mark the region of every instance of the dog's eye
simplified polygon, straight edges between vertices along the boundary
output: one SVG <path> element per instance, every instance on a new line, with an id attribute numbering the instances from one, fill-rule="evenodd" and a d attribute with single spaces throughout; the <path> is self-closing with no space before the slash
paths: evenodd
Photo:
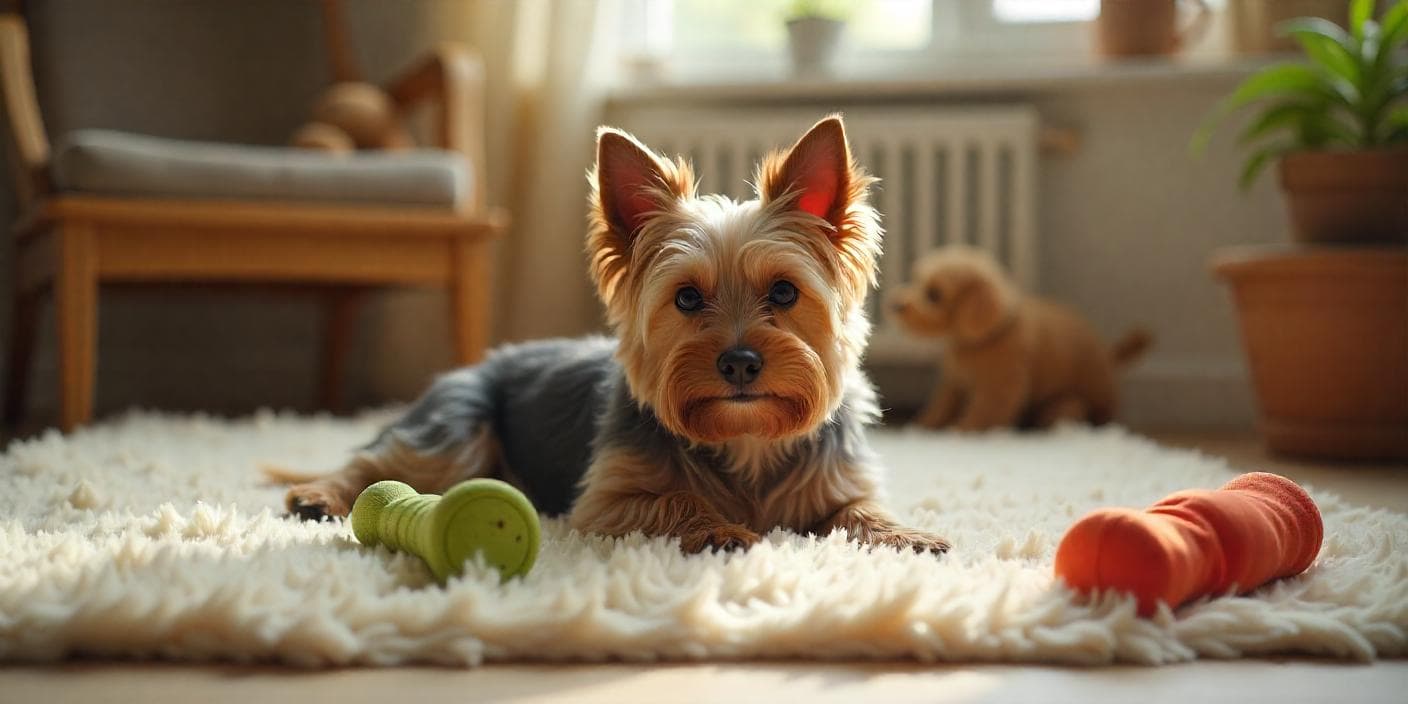
<path id="1" fill-rule="evenodd" d="M 675 299 L 675 304 L 678 309 L 684 312 L 693 312 L 698 310 L 702 307 L 704 300 L 702 295 L 698 289 L 690 286 L 686 286 L 679 289 L 676 294 Z"/>
<path id="2" fill-rule="evenodd" d="M 925 292 L 926 297 L 929 302 L 935 304 L 939 303 L 942 299 L 942 292 L 937 286 L 928 286 Z"/>
<path id="3" fill-rule="evenodd" d="M 784 308 L 789 307 L 795 303 L 798 297 L 798 292 L 795 286 L 786 280 L 781 280 L 774 283 L 769 292 L 768 299 L 769 303 Z"/>

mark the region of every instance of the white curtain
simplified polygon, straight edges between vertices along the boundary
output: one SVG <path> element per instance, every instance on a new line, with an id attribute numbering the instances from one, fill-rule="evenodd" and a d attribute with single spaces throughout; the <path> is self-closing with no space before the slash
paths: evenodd
<path id="1" fill-rule="evenodd" d="M 594 156 L 594 134 L 617 59 L 613 40 L 619 19 L 618 0 L 456 0 L 432 4 L 426 22 L 459 24 L 458 35 L 482 54 L 487 76 L 486 114 L 488 174 L 484 175 L 490 203 L 507 209 L 514 222 L 496 249 L 494 340 L 513 341 L 552 336 L 574 336 L 599 328 L 600 315 L 587 278 L 583 249 L 587 187 L 585 174 Z M 376 301 L 369 330 L 371 396 L 379 398 L 412 398 L 422 390 L 432 375 L 450 364 L 444 297 L 431 292 L 402 292 Z M 443 35 L 443 31 L 427 31 L 428 36 Z"/>
<path id="2" fill-rule="evenodd" d="M 580 334 L 598 326 L 598 307 L 589 287 L 583 251 L 587 189 L 585 174 L 594 157 L 594 132 L 601 119 L 603 99 L 616 63 L 614 36 L 617 3 L 607 0 L 531 0 L 520 2 L 515 34 L 519 54 L 514 77 L 517 115 L 512 131 L 514 173 L 507 203 L 516 222 L 501 251 L 499 335 L 504 340 Z"/>

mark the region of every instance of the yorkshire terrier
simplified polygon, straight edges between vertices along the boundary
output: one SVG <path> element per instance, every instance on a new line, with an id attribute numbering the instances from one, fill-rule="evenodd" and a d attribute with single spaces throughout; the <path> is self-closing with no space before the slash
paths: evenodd
<path id="1" fill-rule="evenodd" d="M 690 163 L 663 159 L 624 132 L 603 127 L 598 134 L 586 248 L 592 278 L 616 338 L 542 341 L 499 348 L 479 365 L 446 374 L 341 471 L 290 487 L 287 509 L 305 519 L 345 515 L 361 489 L 382 478 L 403 480 L 423 492 L 439 492 L 469 477 L 496 476 L 520 487 L 545 514 L 567 513 L 570 525 L 583 532 L 619 536 L 634 532 L 677 538 L 684 552 L 748 548 L 777 526 L 814 535 L 845 529 L 851 541 L 941 554 L 950 544 L 940 537 L 903 527 L 881 506 L 881 476 L 864 431 L 879 415 L 874 389 L 858 366 L 870 331 L 863 304 L 874 282 L 882 232 L 867 193 L 874 179 L 853 163 L 841 118 L 831 116 L 814 125 L 790 150 L 769 155 L 756 170 L 756 199 L 740 203 L 719 195 L 698 195 Z"/>

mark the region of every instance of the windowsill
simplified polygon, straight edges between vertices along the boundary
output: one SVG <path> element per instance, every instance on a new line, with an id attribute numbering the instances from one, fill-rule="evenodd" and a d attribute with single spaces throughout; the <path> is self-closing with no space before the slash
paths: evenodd
<path id="1" fill-rule="evenodd" d="M 1185 81 L 1237 81 L 1264 67 L 1290 58 L 1286 55 L 1251 56 L 1108 60 L 1095 57 L 1056 59 L 1041 57 L 1026 61 L 995 61 L 972 58 L 948 60 L 920 70 L 879 72 L 856 71 L 818 78 L 794 78 L 779 70 L 741 75 L 734 71 L 723 79 L 699 76 L 666 77 L 615 87 L 607 98 L 613 104 L 646 104 L 676 102 L 787 102 L 861 97 L 879 99 L 924 96 L 1028 93 L 1104 89 Z"/>

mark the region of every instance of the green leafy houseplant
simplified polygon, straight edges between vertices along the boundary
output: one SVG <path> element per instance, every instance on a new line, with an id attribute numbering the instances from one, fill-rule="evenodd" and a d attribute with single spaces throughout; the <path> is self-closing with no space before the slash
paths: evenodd
<path id="1" fill-rule="evenodd" d="M 1396 0 L 1376 21 L 1373 16 L 1375 0 L 1351 0 L 1347 30 L 1321 18 L 1300 18 L 1284 23 L 1281 29 L 1300 42 L 1306 61 L 1273 66 L 1250 77 L 1216 107 L 1192 139 L 1195 152 L 1205 151 L 1213 129 L 1232 112 L 1254 106 L 1260 109 L 1240 136 L 1239 143 L 1252 149 L 1242 170 L 1241 186 L 1249 187 L 1264 168 L 1276 161 L 1297 240 L 1309 243 L 1408 243 L 1408 54 L 1408 0 Z"/>
<path id="2" fill-rule="evenodd" d="M 1260 104 L 1261 112 L 1240 134 L 1241 145 L 1254 147 L 1243 168 L 1240 185 L 1248 188 L 1269 163 L 1293 152 L 1327 150 L 1373 150 L 1408 144 L 1408 59 L 1402 51 L 1408 44 L 1408 0 L 1398 0 L 1377 21 L 1373 18 L 1374 0 L 1353 0 L 1348 30 L 1322 18 L 1300 18 L 1283 23 L 1281 31 L 1296 38 L 1308 61 L 1272 66 L 1248 78 L 1215 109 L 1194 138 L 1195 150 L 1204 150 L 1216 125 L 1234 111 Z"/>

